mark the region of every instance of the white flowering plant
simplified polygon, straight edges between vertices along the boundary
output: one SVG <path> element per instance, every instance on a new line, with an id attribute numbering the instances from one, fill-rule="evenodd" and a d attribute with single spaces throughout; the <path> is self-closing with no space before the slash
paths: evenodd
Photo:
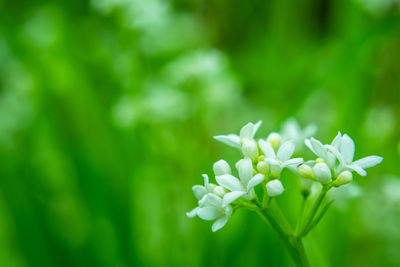
<path id="1" fill-rule="evenodd" d="M 233 173 L 230 165 L 224 160 L 217 161 L 213 166 L 216 183 L 211 183 L 207 175 L 203 173 L 204 185 L 196 185 L 192 187 L 193 192 L 198 201 L 198 206 L 186 214 L 191 218 L 198 216 L 200 219 L 214 221 L 212 228 L 213 233 L 224 227 L 234 212 L 241 208 L 245 208 L 257 212 L 260 217 L 275 230 L 294 262 L 299 266 L 309 266 L 303 243 L 303 239 L 321 220 L 332 202 L 324 202 L 326 195 L 331 188 L 339 187 L 352 182 L 354 172 L 364 177 L 367 173 L 365 169 L 378 165 L 384 159 L 379 156 L 370 156 L 354 161 L 355 145 L 349 135 L 339 133 L 330 144 L 323 144 L 312 136 L 316 131 L 316 127 L 312 124 L 302 130 L 296 120 L 290 119 L 285 123 L 281 133 L 273 132 L 264 139 L 254 139 L 262 121 L 246 124 L 238 134 L 219 135 L 214 137 L 218 141 L 237 149 L 241 152 L 242 158 L 235 164 L 237 176 Z M 284 168 L 296 173 L 300 181 L 300 193 L 303 199 L 298 220 L 293 230 L 285 217 L 278 204 L 274 199 L 286 191 L 280 177 Z M 298 153 L 304 149 L 297 148 L 304 144 L 315 154 L 316 159 L 305 161 L 300 157 L 292 157 L 294 153 Z M 313 183 L 320 184 L 318 195 L 312 199 L 310 190 Z M 307 212 L 304 208 L 306 201 L 311 201 L 311 205 Z"/>

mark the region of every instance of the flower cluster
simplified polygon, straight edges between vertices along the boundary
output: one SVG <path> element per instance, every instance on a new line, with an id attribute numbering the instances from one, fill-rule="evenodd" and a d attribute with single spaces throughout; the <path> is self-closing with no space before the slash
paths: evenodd
<path id="1" fill-rule="evenodd" d="M 296 121 L 292 119 L 284 124 L 281 133 L 273 132 L 264 139 L 255 140 L 255 135 L 261 125 L 261 121 L 247 124 L 242 128 L 239 134 L 217 135 L 215 139 L 225 144 L 240 150 L 243 156 L 235 165 L 237 172 L 235 177 L 230 166 L 225 160 L 218 160 L 213 166 L 216 184 L 210 183 L 208 175 L 204 174 L 204 186 L 200 185 L 193 186 L 192 190 L 198 201 L 198 206 L 186 214 L 191 218 L 197 216 L 202 219 L 215 221 L 212 226 L 212 231 L 217 231 L 225 225 L 235 210 L 241 207 L 248 207 L 263 208 L 258 200 L 259 196 L 254 189 L 260 187 L 259 192 L 264 192 L 262 205 L 266 205 L 275 197 L 281 195 L 284 191 L 284 187 L 280 179 L 282 172 L 285 168 L 298 173 L 303 184 L 309 184 L 313 181 L 318 182 L 328 188 L 341 186 L 352 181 L 353 177 L 352 172 L 354 171 L 360 175 L 366 176 L 365 169 L 377 165 L 382 161 L 382 157 L 376 156 L 370 156 L 353 162 L 355 147 L 353 140 L 346 134 L 339 133 L 330 144 L 324 145 L 315 138 L 307 139 L 316 132 L 316 127 L 311 125 L 302 130 Z M 299 157 L 292 158 L 294 153 L 299 151 L 298 147 L 304 144 L 318 157 L 314 160 L 305 161 Z"/>

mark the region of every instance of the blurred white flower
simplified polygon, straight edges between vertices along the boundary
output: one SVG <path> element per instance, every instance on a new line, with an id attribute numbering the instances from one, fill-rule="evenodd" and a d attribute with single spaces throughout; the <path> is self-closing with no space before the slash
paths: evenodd
<path id="1" fill-rule="evenodd" d="M 293 142 L 294 142 L 296 149 L 297 150 L 304 146 L 304 140 L 314 135 L 317 131 L 318 127 L 314 124 L 307 125 L 304 129 L 301 128 L 299 124 L 295 118 L 290 118 L 284 122 L 281 132 L 282 142 L 289 141 L 289 140 Z"/>

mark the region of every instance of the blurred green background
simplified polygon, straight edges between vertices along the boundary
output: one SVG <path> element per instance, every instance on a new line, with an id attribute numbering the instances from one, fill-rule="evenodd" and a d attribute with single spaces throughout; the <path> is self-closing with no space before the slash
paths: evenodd
<path id="1" fill-rule="evenodd" d="M 241 157 L 236 151 L 213 140 L 212 135 L 238 132 L 247 121 L 264 120 L 257 137 L 266 137 L 270 131 L 278 131 L 282 123 L 291 116 L 297 118 L 303 126 L 314 122 L 320 127 L 316 137 L 328 143 L 340 129 L 355 138 L 357 159 L 374 153 L 386 159 L 365 178 L 356 177 L 354 186 L 337 192 L 337 200 L 320 225 L 304 241 L 313 266 L 400 266 L 400 171 L 399 167 L 400 39 L 400 0 L 306 0 L 302 1 L 226 0 L 108 0 L 20 1 L 0 0 L 0 266 L 15 267 L 42 266 L 293 266 L 275 234 L 251 211 L 238 211 L 222 230 L 212 234 L 210 223 L 184 216 L 196 203 L 190 186 L 202 183 L 201 173 L 212 174 L 212 164 L 223 157 L 232 164 Z M 277 199 L 289 215 L 297 210 L 298 194 L 293 185 L 287 184 L 287 193 Z"/>

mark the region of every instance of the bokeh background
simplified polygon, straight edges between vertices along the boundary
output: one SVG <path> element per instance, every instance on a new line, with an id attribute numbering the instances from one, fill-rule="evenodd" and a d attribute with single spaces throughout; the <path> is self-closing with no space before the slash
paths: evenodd
<path id="1" fill-rule="evenodd" d="M 74 0 L 54 1 L 0 0 L 0 265 L 8 267 L 53 266 L 293 266 L 276 235 L 251 211 L 238 211 L 222 230 L 212 234 L 209 222 L 186 218 L 185 213 L 197 205 L 190 186 L 202 183 L 201 173 L 212 174 L 212 163 L 224 157 L 232 164 L 241 157 L 236 151 L 213 140 L 212 135 L 238 132 L 247 121 L 264 120 L 257 137 L 266 137 L 270 131 L 278 131 L 285 120 L 293 116 L 304 126 L 314 122 L 319 128 L 316 137 L 327 143 L 341 130 L 351 135 L 356 141 L 356 158 L 378 153 L 386 158 L 381 165 L 371 170 L 366 178 L 356 177 L 353 185 L 335 193 L 337 200 L 320 225 L 304 241 L 313 266 L 400 266 L 400 145 L 399 141 L 400 65 L 400 0 L 306 0 L 302 1 L 226 0 Z M 283 180 L 288 192 L 277 199 L 291 219 L 295 216 L 299 202 L 297 184 Z"/>

